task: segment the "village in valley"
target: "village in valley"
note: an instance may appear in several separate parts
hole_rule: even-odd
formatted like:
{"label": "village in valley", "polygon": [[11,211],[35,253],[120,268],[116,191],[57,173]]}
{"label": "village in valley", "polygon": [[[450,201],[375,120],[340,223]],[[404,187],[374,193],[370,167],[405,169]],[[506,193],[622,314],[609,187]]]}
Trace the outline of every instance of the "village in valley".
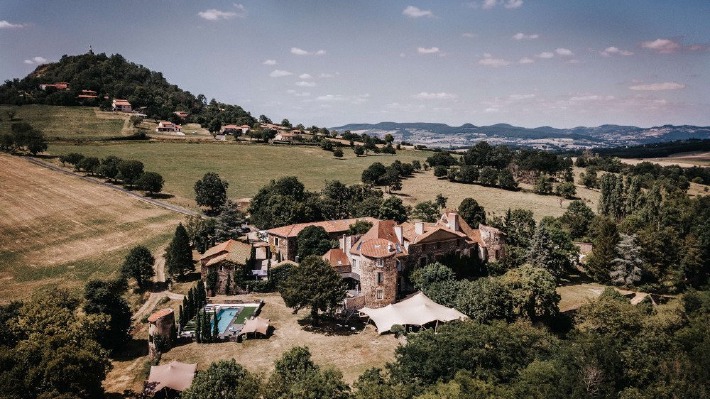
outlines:
{"label": "village in valley", "polygon": [[[47,13],[66,16],[50,23],[26,5],[0,6],[0,46],[7,69],[0,98],[0,399],[174,398],[495,399],[531,398],[638,399],[710,398],[710,129],[706,112],[707,94],[707,28],[696,38],[669,34],[661,27],[625,43],[609,24],[589,28],[579,15],[608,15],[591,5],[571,2],[558,28],[549,5],[513,0],[484,0],[456,7],[432,4],[430,9],[397,1],[371,9],[352,4],[314,6],[223,3],[182,16],[176,7],[170,10],[170,29],[182,26],[181,62],[166,63],[164,53],[177,50],[158,28],[134,25],[163,9],[119,10],[122,19],[144,38],[128,47],[98,32],[93,15],[111,30],[119,13],[116,3],[47,8]],[[37,28],[59,37],[71,9],[87,22],[69,31],[93,42],[45,57],[25,55],[25,48],[47,49],[35,43]],[[638,23],[677,11],[675,6],[655,4],[650,12],[626,11]],[[696,13],[669,18],[676,28],[698,25]],[[527,14],[525,32],[503,16]],[[659,69],[683,71],[684,78],[659,77]],[[600,70],[615,77],[615,85],[600,84]],[[577,47],[559,43],[576,38],[595,41]],[[424,44],[399,50],[405,36]],[[313,45],[282,47],[293,38]],[[218,93],[222,101],[184,89]],[[367,29],[351,24],[361,12]],[[475,19],[478,28],[458,31]]]}

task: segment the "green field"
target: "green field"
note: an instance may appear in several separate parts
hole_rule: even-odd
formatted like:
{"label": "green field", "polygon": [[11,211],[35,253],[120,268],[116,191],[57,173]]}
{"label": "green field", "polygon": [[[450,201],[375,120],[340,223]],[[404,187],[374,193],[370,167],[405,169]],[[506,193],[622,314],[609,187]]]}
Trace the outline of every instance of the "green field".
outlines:
{"label": "green field", "polygon": [[71,107],[40,105],[10,106],[2,105],[0,109],[0,118],[2,122],[0,126],[0,134],[10,132],[10,125],[8,116],[6,112],[13,108],[16,112],[13,122],[27,122],[44,133],[48,140],[67,139],[76,140],[74,139],[90,140],[122,135],[122,129],[127,118],[126,114],[99,111],[98,108],[86,107]]}
{"label": "green field", "polygon": [[230,198],[252,197],[263,186],[273,179],[285,176],[296,176],[310,190],[320,190],[326,180],[338,180],[347,184],[353,184],[360,181],[362,171],[371,164],[378,161],[388,165],[396,159],[407,162],[417,159],[423,162],[430,153],[422,151],[401,151],[394,155],[383,155],[356,157],[350,149],[346,149],[344,159],[335,159],[332,154],[317,147],[258,145],[228,143],[184,143],[152,142],[148,143],[125,143],[98,145],[79,145],[51,144],[48,151],[55,155],[78,152],[88,156],[104,157],[110,155],[142,161],[146,169],[160,173],[165,179],[164,191],[176,196],[173,200],[187,206],[194,203],[194,183],[207,172],[216,172],[229,183],[228,194]]}

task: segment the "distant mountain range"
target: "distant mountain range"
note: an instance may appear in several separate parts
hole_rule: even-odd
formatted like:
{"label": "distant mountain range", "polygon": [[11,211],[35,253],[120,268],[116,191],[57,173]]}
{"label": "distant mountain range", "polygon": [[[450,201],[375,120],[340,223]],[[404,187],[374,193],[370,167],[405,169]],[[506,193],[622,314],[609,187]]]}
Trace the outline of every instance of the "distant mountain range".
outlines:
{"label": "distant mountain range", "polygon": [[382,137],[387,134],[392,134],[396,141],[404,141],[415,144],[425,145],[429,147],[454,148],[470,146],[484,140],[492,144],[502,144],[533,147],[554,150],[562,150],[615,147],[629,145],[637,145],[694,138],[701,139],[710,139],[710,127],[665,125],[656,127],[644,128],[632,126],[604,125],[596,127],[577,127],[569,129],[559,129],[547,126],[532,128],[519,127],[506,124],[498,124],[487,126],[476,126],[468,123],[457,127],[439,123],[408,123],[382,122],[375,124],[350,124],[329,128],[341,132],[347,130],[356,133]]}

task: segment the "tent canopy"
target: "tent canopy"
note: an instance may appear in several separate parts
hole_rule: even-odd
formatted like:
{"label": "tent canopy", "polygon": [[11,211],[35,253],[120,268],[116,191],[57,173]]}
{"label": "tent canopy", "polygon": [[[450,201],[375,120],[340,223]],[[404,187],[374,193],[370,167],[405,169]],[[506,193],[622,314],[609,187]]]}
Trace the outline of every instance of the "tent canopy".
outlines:
{"label": "tent canopy", "polygon": [[151,366],[150,373],[148,379],[148,383],[157,383],[152,392],[158,392],[164,388],[168,388],[182,392],[191,386],[196,370],[197,364],[190,364],[174,361],[168,364],[156,366]]}
{"label": "tent canopy", "polygon": [[252,333],[257,332],[263,335],[266,335],[269,327],[270,320],[258,317],[254,317],[256,318],[249,319],[245,322],[244,326],[241,331],[242,334],[248,333]]}
{"label": "tent canopy", "polygon": [[430,299],[421,292],[420,292],[398,303],[375,309],[364,307],[360,311],[369,316],[372,321],[376,324],[377,329],[380,334],[390,330],[395,325],[415,325],[419,326],[436,321],[446,322],[454,320],[462,320],[468,317],[455,309],[438,304]]}

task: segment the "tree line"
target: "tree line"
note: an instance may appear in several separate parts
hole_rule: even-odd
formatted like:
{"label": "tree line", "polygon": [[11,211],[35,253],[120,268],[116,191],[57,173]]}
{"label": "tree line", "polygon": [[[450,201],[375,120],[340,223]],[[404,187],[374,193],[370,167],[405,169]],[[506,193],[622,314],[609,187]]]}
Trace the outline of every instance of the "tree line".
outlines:
{"label": "tree line", "polygon": [[63,165],[69,164],[73,165],[76,171],[81,171],[91,175],[105,178],[110,182],[116,182],[120,181],[125,187],[134,188],[145,191],[150,195],[154,195],[159,193],[163,190],[164,181],[163,177],[158,173],[149,171],[144,171],[144,164],[136,160],[125,160],[111,155],[101,159],[97,157],[88,157],[78,153],[70,153],[58,156]]}

